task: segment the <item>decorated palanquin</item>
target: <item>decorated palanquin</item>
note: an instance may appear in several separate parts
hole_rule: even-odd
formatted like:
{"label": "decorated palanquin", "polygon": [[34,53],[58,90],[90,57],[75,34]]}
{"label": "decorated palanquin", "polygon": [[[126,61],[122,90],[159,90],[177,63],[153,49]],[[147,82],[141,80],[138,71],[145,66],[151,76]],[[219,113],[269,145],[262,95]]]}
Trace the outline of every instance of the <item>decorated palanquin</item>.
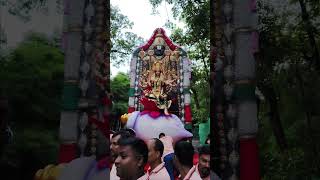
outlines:
{"label": "decorated palanquin", "polygon": [[190,91],[189,91],[191,75],[191,63],[187,56],[186,52],[180,47],[174,44],[166,35],[164,29],[157,28],[147,43],[141,46],[134,51],[130,67],[130,75],[129,106],[128,113],[131,113],[126,125],[129,128],[134,129],[140,138],[145,139],[156,137],[162,132],[173,137],[174,141],[188,137],[192,137],[191,133],[184,128],[191,129],[192,121],[190,102]]}

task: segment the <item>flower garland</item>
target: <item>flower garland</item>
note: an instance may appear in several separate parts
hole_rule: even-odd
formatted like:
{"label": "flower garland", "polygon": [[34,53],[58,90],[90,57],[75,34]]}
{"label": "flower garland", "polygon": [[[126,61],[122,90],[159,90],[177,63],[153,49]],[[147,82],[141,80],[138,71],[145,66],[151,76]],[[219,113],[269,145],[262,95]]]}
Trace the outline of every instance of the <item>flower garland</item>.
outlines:
{"label": "flower garland", "polygon": [[212,75],[213,81],[213,103],[214,101],[213,108],[213,112],[214,117],[212,118],[217,127],[217,131],[218,141],[219,146],[220,162],[220,169],[222,173],[222,177],[227,164],[227,149],[225,129],[224,101],[223,85],[224,73],[224,64],[225,62],[223,53],[222,38],[222,33],[223,29],[221,20],[223,19],[221,9],[221,0],[216,0],[213,5],[215,32],[214,38],[215,46],[211,50],[211,56],[214,63],[214,67]]}

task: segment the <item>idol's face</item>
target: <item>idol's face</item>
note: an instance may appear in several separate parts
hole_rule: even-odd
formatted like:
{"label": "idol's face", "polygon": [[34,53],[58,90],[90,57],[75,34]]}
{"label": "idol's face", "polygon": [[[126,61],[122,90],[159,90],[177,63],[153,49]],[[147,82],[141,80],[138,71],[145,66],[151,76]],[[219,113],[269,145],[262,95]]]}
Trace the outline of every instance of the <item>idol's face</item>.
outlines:
{"label": "idol's face", "polygon": [[164,55],[165,47],[162,45],[158,45],[154,47],[154,54],[157,56],[163,56]]}

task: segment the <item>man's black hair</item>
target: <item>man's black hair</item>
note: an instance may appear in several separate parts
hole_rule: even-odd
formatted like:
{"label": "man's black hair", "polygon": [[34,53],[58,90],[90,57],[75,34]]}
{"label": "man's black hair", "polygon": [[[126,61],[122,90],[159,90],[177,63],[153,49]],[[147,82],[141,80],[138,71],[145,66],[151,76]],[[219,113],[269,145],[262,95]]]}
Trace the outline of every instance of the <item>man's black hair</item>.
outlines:
{"label": "man's black hair", "polygon": [[164,133],[160,133],[159,136],[160,139],[162,137],[160,136],[165,136],[165,134]]}
{"label": "man's black hair", "polygon": [[125,138],[132,137],[132,135],[130,134],[131,133],[125,130],[119,130],[121,131],[117,131],[112,135],[112,139],[113,138],[119,135],[120,135],[120,136]]}
{"label": "man's black hair", "polygon": [[142,140],[138,138],[134,137],[130,136],[132,137],[125,138],[121,136],[121,137],[118,142],[119,146],[130,146],[133,151],[138,155],[141,155],[143,158],[143,163],[146,164],[148,159],[148,148],[145,142]]}
{"label": "man's black hair", "polygon": [[136,134],[134,130],[130,128],[128,129],[124,129],[127,131],[133,136],[136,136]]}
{"label": "man's black hair", "polygon": [[164,149],[164,146],[162,142],[157,138],[153,138],[154,142],[154,149],[155,151],[159,151],[160,153],[160,157],[162,157]]}
{"label": "man's black hair", "polygon": [[204,145],[200,147],[199,148],[198,150],[199,156],[203,154],[210,155],[211,151],[210,153],[210,145]]}
{"label": "man's black hair", "polygon": [[174,153],[178,159],[178,160],[182,165],[192,167],[193,165],[193,161],[194,149],[191,143],[186,141],[178,141],[175,145],[174,149]]}

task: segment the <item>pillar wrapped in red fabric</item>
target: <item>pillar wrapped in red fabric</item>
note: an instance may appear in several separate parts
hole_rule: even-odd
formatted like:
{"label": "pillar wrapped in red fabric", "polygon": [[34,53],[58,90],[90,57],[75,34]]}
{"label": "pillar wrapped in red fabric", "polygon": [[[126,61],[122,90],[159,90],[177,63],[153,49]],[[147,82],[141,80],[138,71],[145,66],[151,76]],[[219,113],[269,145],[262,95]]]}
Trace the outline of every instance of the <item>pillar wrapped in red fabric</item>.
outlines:
{"label": "pillar wrapped in red fabric", "polygon": [[191,123],[192,122],[192,118],[191,109],[190,105],[185,105],[184,109],[185,113],[185,123]]}
{"label": "pillar wrapped in red fabric", "polygon": [[135,111],[135,107],[129,107],[128,109],[128,113],[131,113]]}
{"label": "pillar wrapped in red fabric", "polygon": [[67,163],[71,161],[77,157],[77,147],[76,143],[71,143],[73,144],[60,144],[59,153],[59,160],[58,158],[59,163]]}
{"label": "pillar wrapped in red fabric", "polygon": [[240,180],[260,180],[260,170],[259,161],[258,150],[258,146],[256,142],[256,138],[251,138],[241,139],[240,137]]}

